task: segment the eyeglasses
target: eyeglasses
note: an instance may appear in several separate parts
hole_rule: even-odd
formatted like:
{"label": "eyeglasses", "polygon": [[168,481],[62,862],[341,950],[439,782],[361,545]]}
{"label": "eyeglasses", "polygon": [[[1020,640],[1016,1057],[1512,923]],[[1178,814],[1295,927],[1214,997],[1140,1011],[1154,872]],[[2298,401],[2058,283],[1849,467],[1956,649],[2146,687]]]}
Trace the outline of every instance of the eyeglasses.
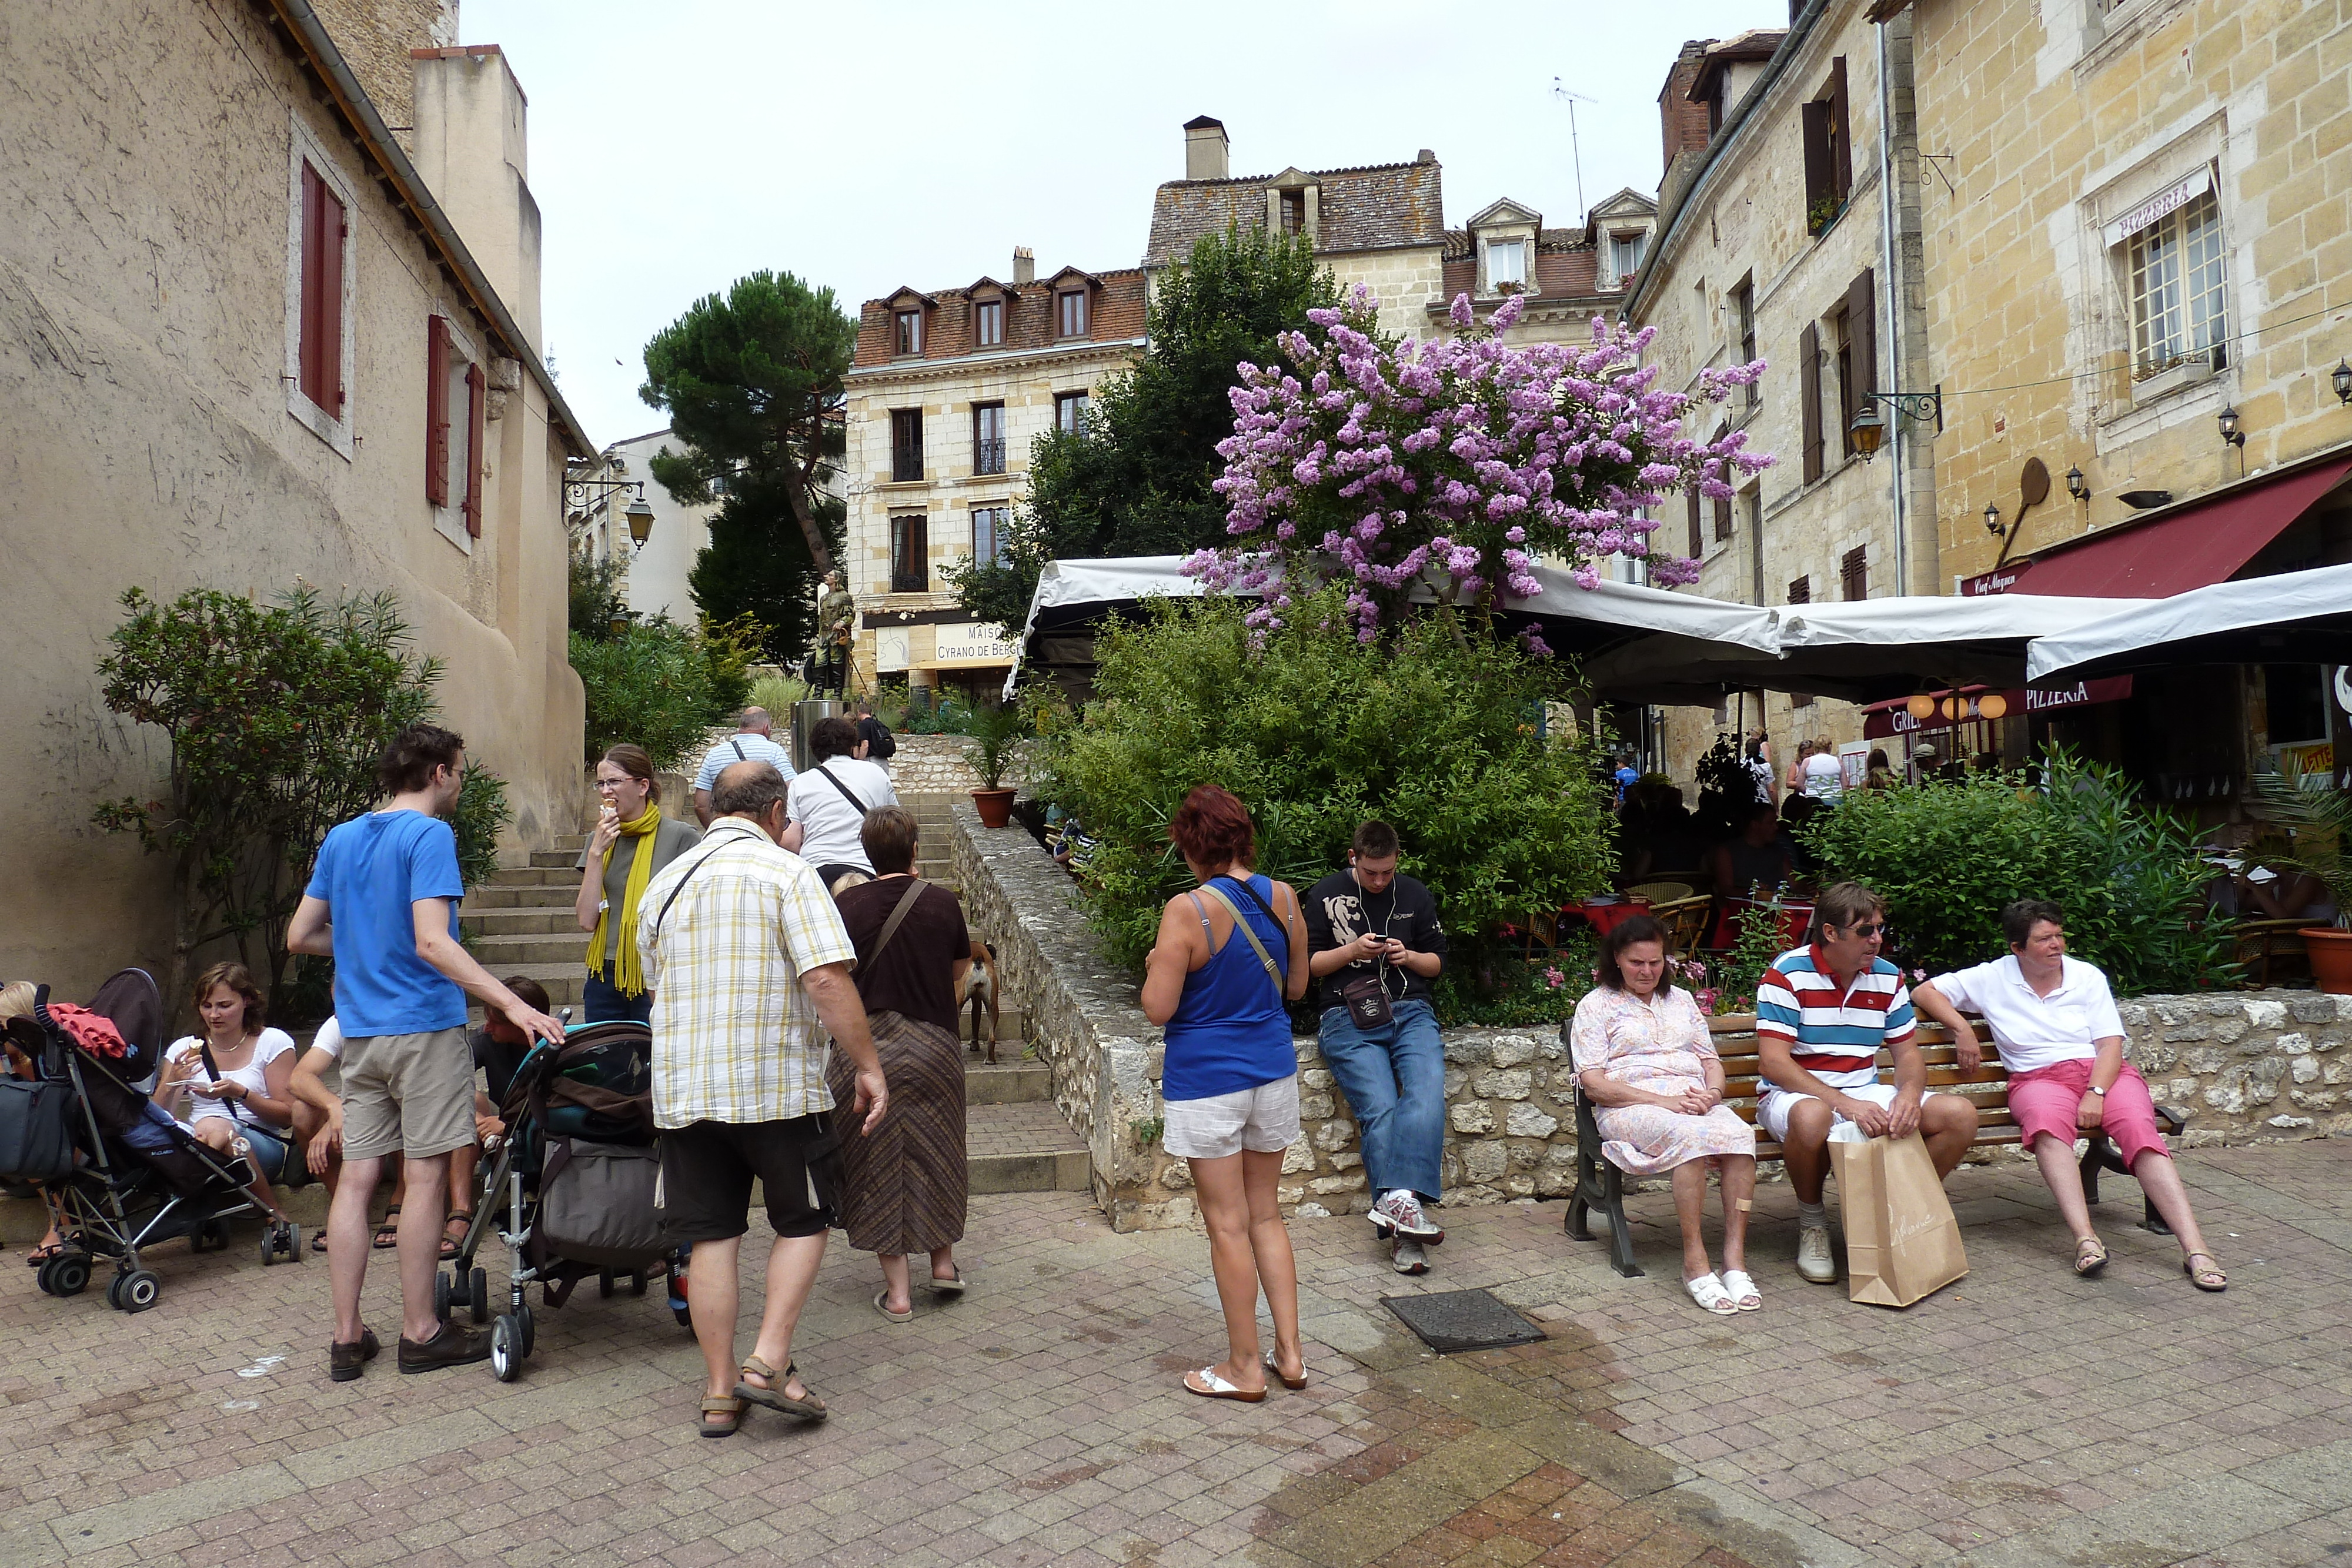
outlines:
{"label": "eyeglasses", "polygon": [[1857,939],[1866,940],[1879,936],[1887,930],[1887,923],[1883,920],[1855,925],[1845,928]]}
{"label": "eyeglasses", "polygon": [[594,788],[600,791],[618,789],[625,787],[634,781],[629,778],[614,779],[597,778],[594,781]]}

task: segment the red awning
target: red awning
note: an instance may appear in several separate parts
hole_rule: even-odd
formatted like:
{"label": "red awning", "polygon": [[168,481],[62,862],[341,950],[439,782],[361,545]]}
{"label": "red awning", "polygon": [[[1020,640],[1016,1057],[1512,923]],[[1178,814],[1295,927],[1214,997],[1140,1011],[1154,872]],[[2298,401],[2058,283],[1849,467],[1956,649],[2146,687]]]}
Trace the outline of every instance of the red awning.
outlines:
{"label": "red awning", "polygon": [[2265,483],[2239,487],[2204,503],[2194,503],[2141,526],[2127,525],[2053,548],[1969,581],[1964,591],[1978,594],[2008,591],[2040,595],[2157,599],[2228,580],[2352,471],[2352,459],[2337,459]]}

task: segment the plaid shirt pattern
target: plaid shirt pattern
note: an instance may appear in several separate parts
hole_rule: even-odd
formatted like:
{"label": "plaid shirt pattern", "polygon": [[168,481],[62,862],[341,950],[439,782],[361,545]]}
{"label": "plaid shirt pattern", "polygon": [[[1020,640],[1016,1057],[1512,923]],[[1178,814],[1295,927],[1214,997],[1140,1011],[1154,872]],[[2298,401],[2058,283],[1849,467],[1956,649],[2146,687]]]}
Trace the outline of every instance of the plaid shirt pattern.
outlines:
{"label": "plaid shirt pattern", "polygon": [[[797,980],[811,968],[856,959],[852,941],[817,873],[801,858],[777,847],[757,826],[740,818],[716,819],[700,844],[654,875],[643,896],[639,942],[646,982],[653,993],[653,1094],[656,1126],[676,1129],[704,1119],[740,1125],[789,1119],[833,1108],[824,1072],[828,1046],[813,1002]],[[660,915],[674,888],[689,877],[675,903]]]}

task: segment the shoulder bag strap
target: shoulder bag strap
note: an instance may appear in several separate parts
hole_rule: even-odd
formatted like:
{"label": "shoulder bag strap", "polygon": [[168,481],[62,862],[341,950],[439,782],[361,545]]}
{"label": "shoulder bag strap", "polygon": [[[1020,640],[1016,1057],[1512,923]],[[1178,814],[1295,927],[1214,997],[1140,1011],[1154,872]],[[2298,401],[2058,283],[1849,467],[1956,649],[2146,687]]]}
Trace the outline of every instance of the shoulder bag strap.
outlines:
{"label": "shoulder bag strap", "polygon": [[820,765],[816,770],[842,794],[862,816],[868,809],[862,800],[824,766]]}
{"label": "shoulder bag strap", "polygon": [[659,930],[670,909],[693,876],[729,845],[722,842],[707,852],[684,873],[663,903],[651,927],[652,934],[657,937]]}
{"label": "shoulder bag strap", "polygon": [[919,877],[912,877],[908,890],[898,902],[884,925],[875,948],[866,962],[869,967],[890,944],[903,921],[911,911],[926,885]]}
{"label": "shoulder bag strap", "polygon": [[730,737],[729,743],[740,760],[749,760],[739,740]]}
{"label": "shoulder bag strap", "polygon": [[1231,899],[1213,883],[1206,883],[1202,890],[1218,902],[1232,915],[1236,931],[1245,937],[1265,972],[1276,987],[1278,998],[1283,998],[1285,988],[1282,971]]}

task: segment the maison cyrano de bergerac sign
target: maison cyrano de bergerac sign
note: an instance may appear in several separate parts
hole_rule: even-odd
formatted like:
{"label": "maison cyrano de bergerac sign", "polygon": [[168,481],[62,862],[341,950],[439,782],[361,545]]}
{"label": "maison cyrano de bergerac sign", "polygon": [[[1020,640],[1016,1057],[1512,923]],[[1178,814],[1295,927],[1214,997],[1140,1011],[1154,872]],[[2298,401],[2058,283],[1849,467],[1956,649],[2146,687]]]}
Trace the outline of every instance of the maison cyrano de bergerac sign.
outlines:
{"label": "maison cyrano de bergerac sign", "polygon": [[[2037,715],[2123,700],[2132,695],[2133,676],[2126,675],[2082,682],[2048,691],[2031,688],[2011,688],[2002,693],[2011,715]],[[1948,720],[1937,715],[1924,720],[1913,716],[1906,707],[1898,706],[1868,713],[1865,717],[1864,739],[1880,739],[1948,729],[1972,720]]]}
{"label": "maison cyrano de bergerac sign", "polygon": [[[911,668],[1003,665],[1016,662],[1017,651],[1002,626],[988,623],[947,622],[931,625],[878,625],[876,630],[877,669],[888,674]],[[920,644],[927,633],[932,645],[928,656]]]}

